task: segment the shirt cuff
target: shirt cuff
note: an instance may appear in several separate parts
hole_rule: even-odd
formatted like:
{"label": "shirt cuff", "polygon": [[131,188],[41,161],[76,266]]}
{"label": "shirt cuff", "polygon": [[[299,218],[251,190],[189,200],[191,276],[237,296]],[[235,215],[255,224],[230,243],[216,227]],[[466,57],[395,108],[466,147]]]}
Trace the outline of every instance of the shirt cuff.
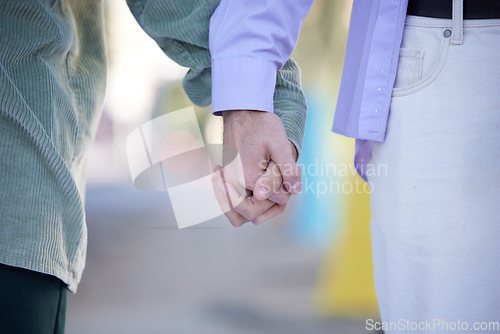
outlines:
{"label": "shirt cuff", "polygon": [[262,58],[248,57],[235,57],[231,58],[212,59],[212,111],[214,115],[221,115],[221,112],[227,110],[256,110],[260,111],[273,112],[273,97],[275,88],[277,69],[276,65],[271,61]]}

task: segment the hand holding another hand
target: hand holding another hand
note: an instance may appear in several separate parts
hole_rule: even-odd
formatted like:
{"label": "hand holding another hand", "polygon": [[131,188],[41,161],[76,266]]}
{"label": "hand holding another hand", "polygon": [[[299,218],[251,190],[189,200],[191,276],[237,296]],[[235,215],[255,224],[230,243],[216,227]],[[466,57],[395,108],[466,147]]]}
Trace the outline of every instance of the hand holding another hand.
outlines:
{"label": "hand holding another hand", "polygon": [[294,145],[288,140],[283,124],[278,116],[272,113],[242,110],[223,111],[224,123],[224,155],[226,160],[229,155],[226,150],[233,146],[238,152],[241,164],[228,164],[228,161],[224,161],[225,168],[218,168],[212,180],[218,202],[233,226],[240,226],[249,221],[259,224],[275,216],[284,210],[291,194],[298,194],[301,190],[301,172],[296,163],[297,152]]}

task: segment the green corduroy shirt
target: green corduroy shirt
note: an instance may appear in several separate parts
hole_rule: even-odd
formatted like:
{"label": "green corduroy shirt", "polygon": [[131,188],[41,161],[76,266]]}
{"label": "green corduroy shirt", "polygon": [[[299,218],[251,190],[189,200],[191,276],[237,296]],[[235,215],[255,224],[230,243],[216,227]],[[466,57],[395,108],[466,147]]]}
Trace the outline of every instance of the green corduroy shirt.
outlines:
{"label": "green corduroy shirt", "polygon": [[[0,0],[0,263],[54,275],[67,284],[70,291],[76,292],[85,264],[87,237],[84,206],[86,153],[94,138],[104,99],[106,72],[106,52],[104,34],[104,6],[102,0]],[[208,47],[209,20],[219,0],[127,0],[129,7],[141,26],[170,58],[189,69],[183,81],[183,87],[193,103],[203,106],[210,104],[211,86],[210,53]],[[274,110],[282,119],[289,138],[300,152],[305,125],[306,103],[300,84],[300,71],[292,59],[278,72],[274,98]]]}

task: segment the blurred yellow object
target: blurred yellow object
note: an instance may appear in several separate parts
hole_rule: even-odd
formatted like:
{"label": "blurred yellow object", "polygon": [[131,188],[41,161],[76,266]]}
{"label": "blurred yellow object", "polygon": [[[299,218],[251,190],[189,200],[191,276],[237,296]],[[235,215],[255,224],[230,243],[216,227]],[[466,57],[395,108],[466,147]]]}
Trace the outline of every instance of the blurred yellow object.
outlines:
{"label": "blurred yellow object", "polygon": [[[345,214],[342,219],[339,237],[334,240],[325,257],[324,266],[320,275],[316,293],[316,301],[320,314],[327,316],[368,317],[378,317],[378,310],[374,286],[370,236],[370,193],[353,191],[342,199],[344,205],[340,206],[345,208]],[[364,182],[357,174],[345,181],[360,185],[360,189],[364,188],[368,189],[368,184],[363,188]]]}

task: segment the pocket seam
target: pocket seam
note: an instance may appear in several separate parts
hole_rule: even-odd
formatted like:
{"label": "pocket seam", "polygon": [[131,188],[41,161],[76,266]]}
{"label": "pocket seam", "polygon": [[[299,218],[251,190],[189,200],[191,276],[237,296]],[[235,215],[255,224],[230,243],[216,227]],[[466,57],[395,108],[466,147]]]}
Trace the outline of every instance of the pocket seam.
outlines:
{"label": "pocket seam", "polygon": [[[392,88],[397,88],[401,87],[405,88],[421,80],[422,64],[422,60],[424,56],[424,50],[420,48],[406,48],[401,47],[399,51],[399,60],[394,87]],[[395,87],[398,83],[399,73],[404,69],[400,66],[409,61],[413,62],[412,63],[411,70],[411,81],[401,86]],[[403,68],[407,71],[411,69]]]}
{"label": "pocket seam", "polygon": [[439,55],[439,60],[430,72],[422,79],[408,86],[402,87],[393,88],[392,97],[406,96],[421,90],[429,85],[437,79],[443,68],[446,61],[449,47],[451,39],[447,38],[442,41],[440,48]]}

